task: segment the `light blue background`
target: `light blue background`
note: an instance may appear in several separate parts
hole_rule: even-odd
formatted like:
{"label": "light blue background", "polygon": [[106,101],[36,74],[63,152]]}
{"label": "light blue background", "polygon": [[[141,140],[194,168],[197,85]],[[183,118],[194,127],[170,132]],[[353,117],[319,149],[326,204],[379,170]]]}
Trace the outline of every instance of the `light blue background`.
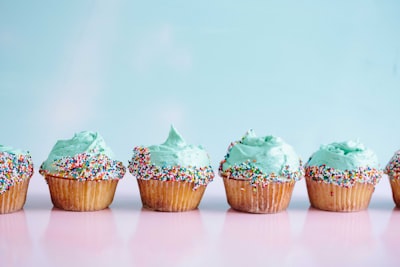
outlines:
{"label": "light blue background", "polygon": [[398,115],[400,111],[400,1],[230,1],[201,1],[197,3],[179,1],[0,1],[0,92],[2,115],[0,143],[30,150],[37,170],[57,140],[71,138],[74,132],[85,130],[96,130],[100,132],[119,159],[127,163],[133,146],[159,144],[165,140],[172,122],[189,143],[202,144],[209,151],[215,170],[223,157],[230,142],[238,139],[251,127],[260,135],[272,134],[280,136],[293,146],[304,161],[323,143],[358,138],[376,152],[383,167],[400,145]]}

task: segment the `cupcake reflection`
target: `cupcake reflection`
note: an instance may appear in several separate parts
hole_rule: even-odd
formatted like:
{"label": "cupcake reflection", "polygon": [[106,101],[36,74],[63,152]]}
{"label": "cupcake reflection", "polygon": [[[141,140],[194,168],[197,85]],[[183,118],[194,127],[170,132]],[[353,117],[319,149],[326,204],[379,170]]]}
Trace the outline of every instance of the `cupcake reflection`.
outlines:
{"label": "cupcake reflection", "polygon": [[116,227],[112,211],[109,209],[93,212],[67,212],[54,208],[51,212],[49,223],[44,235],[43,242],[45,252],[50,264],[54,266],[69,266],[77,264],[80,266],[92,266],[96,264],[102,266],[111,266],[115,260],[115,254],[119,249],[120,244],[116,232]]}
{"label": "cupcake reflection", "polygon": [[387,251],[388,257],[388,261],[389,259],[388,265],[398,266],[399,258],[399,254],[398,249],[400,237],[400,232],[399,228],[400,222],[400,209],[398,208],[394,208],[391,215],[387,226],[382,236],[382,240],[384,244],[385,248],[386,253]]}
{"label": "cupcake reflection", "polygon": [[369,266],[369,257],[372,253],[376,245],[376,241],[373,236],[370,218],[367,210],[353,213],[342,213],[321,211],[313,208],[308,209],[306,219],[301,238],[302,243],[297,245],[306,249],[305,255],[308,259],[301,259],[307,261],[314,261],[310,263],[317,266],[339,266],[346,263],[356,262],[361,266]]}
{"label": "cupcake reflection", "polygon": [[0,215],[0,227],[1,231],[0,240],[0,252],[1,266],[28,266],[32,256],[32,243],[30,235],[27,224],[26,216],[24,210],[16,212],[7,214]]}
{"label": "cupcake reflection", "polygon": [[220,242],[224,261],[224,266],[253,266],[257,265],[261,262],[265,266],[274,266],[283,265],[290,252],[292,246],[292,242],[290,234],[290,225],[288,213],[284,211],[280,213],[265,215],[258,215],[242,213],[229,209],[226,214],[225,220]]}
{"label": "cupcake reflection", "polygon": [[130,244],[132,256],[132,266],[177,266],[189,264],[188,260],[193,261],[194,258],[204,257],[204,255],[200,255],[204,232],[204,228],[199,210],[183,212],[173,213],[168,212],[162,213],[150,211],[146,209],[142,209],[139,218],[138,225]]}

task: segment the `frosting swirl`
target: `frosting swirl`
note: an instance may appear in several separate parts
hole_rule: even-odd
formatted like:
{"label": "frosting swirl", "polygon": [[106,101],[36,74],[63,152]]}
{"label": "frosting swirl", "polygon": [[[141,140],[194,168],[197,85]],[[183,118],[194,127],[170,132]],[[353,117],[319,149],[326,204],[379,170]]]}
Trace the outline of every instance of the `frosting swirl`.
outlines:
{"label": "frosting swirl", "polygon": [[182,167],[195,166],[199,167],[202,166],[210,166],[210,159],[208,154],[201,145],[199,146],[187,144],[183,138],[172,125],[167,139],[163,144],[149,146],[148,149],[151,156],[151,160],[152,164],[162,167],[163,166],[184,166]]}
{"label": "frosting swirl", "polygon": [[34,169],[33,168],[33,163],[31,157],[29,153],[21,150],[11,148],[11,147],[0,145],[0,194],[2,194],[8,190],[12,186],[16,183],[20,182],[26,179],[30,179],[32,177]]}
{"label": "frosting swirl", "polygon": [[75,134],[72,139],[62,140],[57,141],[50,153],[46,161],[44,161],[40,168],[39,172],[44,176],[49,175],[60,177],[76,179],[81,181],[88,180],[99,180],[122,179],[125,173],[125,168],[120,161],[113,160],[113,154],[110,148],[105,143],[104,139],[97,132],[83,131],[82,132]]}
{"label": "frosting swirl", "polygon": [[321,145],[320,149],[311,156],[306,165],[306,176],[312,178],[313,180],[328,183],[333,183],[340,186],[349,187],[353,185],[357,182],[362,183],[369,183],[375,185],[378,183],[382,175],[382,171],[379,168],[378,158],[373,151],[367,148],[358,140],[349,140],[351,141],[340,142],[336,142],[326,145]]}
{"label": "frosting swirl", "polygon": [[182,137],[172,125],[168,137],[164,144],[145,147],[138,146],[133,149],[133,155],[128,167],[129,171],[138,179],[148,180],[152,179],[164,181],[180,181],[193,182],[195,185],[194,189],[201,185],[206,185],[214,179],[214,173],[210,164],[210,160],[209,156],[202,146],[188,145]]}
{"label": "frosting swirl", "polygon": [[298,181],[304,176],[304,170],[302,166],[301,161],[293,148],[278,137],[272,136],[257,137],[253,130],[249,130],[242,138],[241,140],[231,143],[224,159],[220,164],[219,171],[220,175],[226,177],[234,179],[250,180],[251,184],[255,186],[259,184],[265,185],[271,182],[281,182]]}

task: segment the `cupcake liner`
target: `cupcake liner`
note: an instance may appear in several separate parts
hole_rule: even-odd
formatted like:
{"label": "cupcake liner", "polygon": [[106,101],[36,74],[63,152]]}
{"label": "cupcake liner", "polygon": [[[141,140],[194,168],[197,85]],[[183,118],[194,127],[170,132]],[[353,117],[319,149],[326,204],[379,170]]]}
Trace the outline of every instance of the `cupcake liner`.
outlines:
{"label": "cupcake liner", "polygon": [[307,190],[310,202],[312,207],[322,210],[331,211],[348,212],[364,210],[368,208],[372,194],[374,191],[374,185],[366,183],[356,183],[350,187],[342,187],[334,184],[314,181],[311,177],[306,177]]}
{"label": "cupcake liner", "polygon": [[30,179],[24,179],[23,181],[15,183],[14,185],[10,187],[7,191],[0,195],[0,214],[11,213],[22,209],[26,201],[26,197]]}
{"label": "cupcake liner", "polygon": [[264,186],[260,185],[252,186],[248,180],[240,180],[223,177],[228,204],[234,209],[240,211],[252,213],[276,213],[287,209],[290,202],[295,183],[294,181],[280,183],[272,182]]}
{"label": "cupcake liner", "polygon": [[105,209],[112,203],[117,185],[118,181],[114,179],[110,180],[91,180],[81,181],[70,178],[65,178],[47,175],[46,178],[49,188],[52,202],[55,207],[65,210],[72,211],[93,211]]}
{"label": "cupcake liner", "polygon": [[392,177],[394,176],[389,176],[390,183],[392,191],[393,200],[397,207],[400,207],[400,179],[396,178]]}
{"label": "cupcake liner", "polygon": [[137,179],[143,206],[145,208],[158,211],[164,211],[173,212],[193,210],[197,208],[203,196],[206,186],[200,186],[194,191],[194,183],[181,181],[163,181],[151,179],[149,180]]}

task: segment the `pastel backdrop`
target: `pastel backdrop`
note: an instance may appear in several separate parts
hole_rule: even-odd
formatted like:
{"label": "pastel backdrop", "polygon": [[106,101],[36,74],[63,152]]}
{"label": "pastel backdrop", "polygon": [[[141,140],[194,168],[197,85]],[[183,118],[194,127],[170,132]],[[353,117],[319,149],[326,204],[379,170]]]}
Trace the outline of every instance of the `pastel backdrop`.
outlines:
{"label": "pastel backdrop", "polygon": [[[400,144],[398,116],[400,111],[400,1],[201,1],[196,3],[191,1],[0,1],[0,78],[1,120],[0,143],[30,151],[34,160],[36,173],[31,182],[29,194],[48,194],[44,180],[36,172],[57,140],[71,138],[74,132],[85,130],[99,131],[118,158],[127,164],[134,146],[158,144],[163,142],[167,136],[170,124],[174,124],[189,143],[202,144],[209,152],[215,171],[230,142],[238,139],[251,127],[260,135],[278,135],[292,145],[304,161],[323,143],[358,138],[376,152],[383,168]],[[138,194],[133,176],[126,175],[116,193]],[[205,195],[223,195],[223,185],[216,176],[216,182],[210,185]],[[385,178],[377,187],[376,194],[385,198],[391,193]],[[300,181],[295,190],[296,195],[306,196],[305,183]]]}

